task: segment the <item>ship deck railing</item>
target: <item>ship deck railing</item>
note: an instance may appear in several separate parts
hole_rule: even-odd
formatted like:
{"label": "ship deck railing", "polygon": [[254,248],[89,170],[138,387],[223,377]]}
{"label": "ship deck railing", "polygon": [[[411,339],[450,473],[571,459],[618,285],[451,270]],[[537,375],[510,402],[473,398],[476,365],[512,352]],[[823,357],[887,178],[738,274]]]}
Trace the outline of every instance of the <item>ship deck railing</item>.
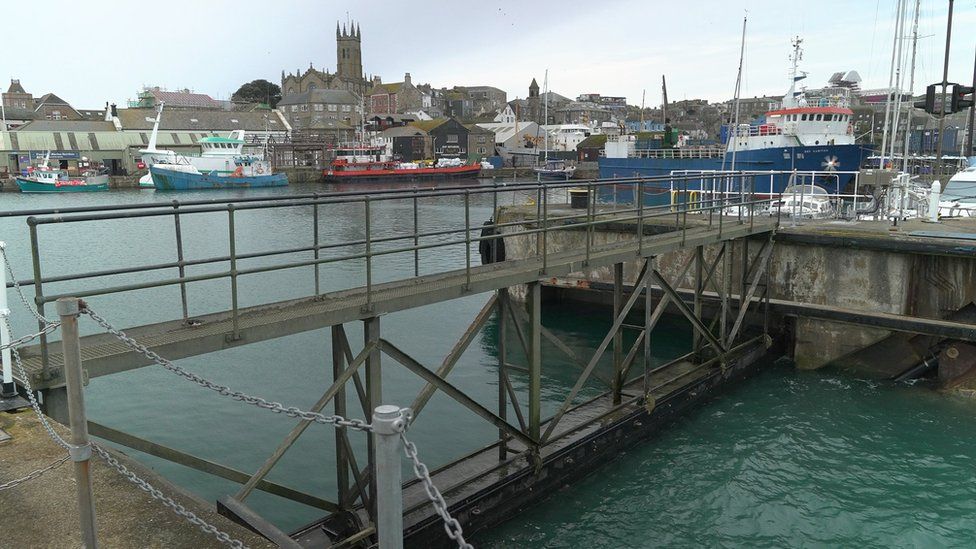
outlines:
{"label": "ship deck railing", "polygon": [[725,147],[698,147],[694,148],[675,148],[653,149],[636,149],[632,157],[639,158],[660,158],[671,159],[716,158],[723,157],[726,151]]}

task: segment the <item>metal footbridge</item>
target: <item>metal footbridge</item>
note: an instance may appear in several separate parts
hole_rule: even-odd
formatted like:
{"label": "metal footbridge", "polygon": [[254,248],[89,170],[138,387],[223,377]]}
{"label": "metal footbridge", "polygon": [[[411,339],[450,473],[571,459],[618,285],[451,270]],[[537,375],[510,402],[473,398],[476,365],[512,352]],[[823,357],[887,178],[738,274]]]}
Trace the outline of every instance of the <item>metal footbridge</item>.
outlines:
{"label": "metal footbridge", "polygon": [[[163,287],[180,288],[182,316],[156,323],[124,327],[125,334],[170,361],[323,328],[331,328],[333,382],[313,408],[317,412],[331,405],[339,416],[348,413],[347,386],[365,415],[383,402],[380,366],[406,368],[426,383],[412,404],[414,422],[434,392],[440,391],[499,429],[499,440],[432,473],[457,520],[473,531],[491,527],[559,484],[582,475],[621,450],[648,436],[669,418],[718,390],[725,381],[746,374],[770,344],[766,333],[746,330],[745,315],[762,311],[767,291],[766,273],[779,217],[768,215],[775,199],[750,193],[756,174],[738,172],[563,183],[400,189],[69,209],[1,214],[25,216],[31,244],[33,277],[16,281],[25,290],[33,289],[38,312],[61,297],[78,297],[97,303],[100,296],[137,293]],[[302,419],[257,472],[244,472],[92,422],[94,435],[242,484],[240,491],[221,500],[221,510],[273,539],[286,537],[307,548],[368,541],[376,532],[375,448],[369,443],[367,464],[357,464],[346,428],[336,430],[338,492],[330,500],[266,480],[266,476],[311,422]],[[45,276],[41,234],[52,225],[116,222],[160,217],[172,221],[175,261]],[[591,357],[581,357],[542,325],[542,281],[600,267],[614,269],[613,325]],[[380,316],[478,294],[490,294],[485,305],[440,365],[422,365],[380,332]],[[493,315],[499,322],[498,409],[490,410],[450,383],[449,376],[466,348]],[[241,211],[286,209],[305,211],[310,226],[294,228],[312,234],[312,244],[238,254]],[[39,344],[20,350],[32,385],[43,392],[48,414],[60,420],[65,416],[64,376],[61,344],[42,337]],[[154,360],[108,332],[81,337],[81,358],[89,379],[150,365]],[[246,506],[245,500],[255,488],[323,510],[326,517],[298,531],[285,535]],[[307,297],[241,307],[240,278],[279,271],[301,272],[315,287]],[[404,531],[408,545],[443,545],[448,541],[420,482],[403,485]],[[580,371],[557,413],[543,419],[540,404],[543,342],[569,357]],[[689,321],[696,335],[690,353],[662,366],[650,366],[652,331],[666,309],[675,310]],[[225,215],[227,254],[206,257],[186,257],[190,217]],[[324,239],[319,229],[337,208],[362,208],[365,225],[363,238]],[[189,286],[223,280],[230,307],[219,312],[191,316]],[[421,230],[420,213],[423,203],[453,200],[464,210],[463,226]],[[380,233],[374,229],[377,203],[397,201],[413,209],[413,225]],[[361,287],[325,289],[322,269],[333,262],[361,266]],[[376,259],[397,254],[413,255],[413,272],[394,281],[375,282]],[[687,258],[676,277],[663,275],[655,263],[657,256],[684,250]],[[534,206],[534,215],[505,217],[502,205],[511,201]],[[363,323],[363,346],[351,345],[343,327],[350,322]],[[701,310],[708,287],[722,309],[708,322]],[[421,260],[421,252],[454,258],[430,273]],[[601,397],[580,400],[581,387],[598,381],[608,389]],[[608,377],[595,369],[606,352],[613,354],[613,373]],[[731,242],[759,242],[732,262]],[[526,365],[511,363],[510,342],[525,350]],[[495,213],[487,224],[473,218],[474,203]],[[526,375],[529,389],[521,393],[513,388],[510,375]],[[637,265],[640,271],[630,284],[624,283],[624,263]],[[598,236],[607,229],[630,236],[612,242]],[[631,347],[622,344],[626,328],[639,334]],[[719,249],[713,260],[705,261],[704,247]],[[569,190],[586,199],[571,208]],[[677,288],[692,279],[691,297]],[[742,288],[733,300],[733,275]],[[627,319],[643,308],[643,322]],[[44,293],[53,284],[64,289],[58,294]]]}

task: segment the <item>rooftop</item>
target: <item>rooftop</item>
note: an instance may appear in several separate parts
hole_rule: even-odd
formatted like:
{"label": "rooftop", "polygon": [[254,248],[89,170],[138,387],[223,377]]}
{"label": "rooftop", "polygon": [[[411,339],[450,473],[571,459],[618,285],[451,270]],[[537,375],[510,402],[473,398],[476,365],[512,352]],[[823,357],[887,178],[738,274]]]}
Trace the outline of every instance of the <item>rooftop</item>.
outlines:
{"label": "rooftop", "polygon": [[[168,111],[164,109],[160,125],[160,131],[227,131],[241,129],[248,131],[281,131],[285,129],[277,114],[264,112],[241,112],[185,109]],[[124,130],[152,130],[155,111],[151,109],[118,109],[118,117]]]}
{"label": "rooftop", "polygon": [[113,123],[109,122],[90,120],[45,120],[34,120],[14,130],[19,132],[28,131],[61,132],[114,132],[116,129]]}
{"label": "rooftop", "polygon": [[296,105],[312,103],[343,104],[359,104],[360,100],[357,95],[347,90],[339,90],[315,89],[307,92],[299,93],[287,94],[278,102],[278,106]]}
{"label": "rooftop", "polygon": [[222,103],[205,94],[191,92],[186,90],[178,91],[168,91],[157,88],[153,88],[148,91],[154,98],[158,102],[163,101],[168,107],[189,108],[209,108],[218,109],[223,107]]}

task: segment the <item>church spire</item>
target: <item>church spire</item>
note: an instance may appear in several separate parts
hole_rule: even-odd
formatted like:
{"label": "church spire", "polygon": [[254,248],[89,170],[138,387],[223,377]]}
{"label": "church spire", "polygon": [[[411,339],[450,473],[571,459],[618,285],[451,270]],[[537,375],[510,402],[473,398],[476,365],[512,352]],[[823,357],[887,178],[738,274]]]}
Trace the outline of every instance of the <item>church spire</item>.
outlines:
{"label": "church spire", "polygon": [[340,36],[340,30],[339,23],[337,20],[336,29],[336,38],[338,39]]}

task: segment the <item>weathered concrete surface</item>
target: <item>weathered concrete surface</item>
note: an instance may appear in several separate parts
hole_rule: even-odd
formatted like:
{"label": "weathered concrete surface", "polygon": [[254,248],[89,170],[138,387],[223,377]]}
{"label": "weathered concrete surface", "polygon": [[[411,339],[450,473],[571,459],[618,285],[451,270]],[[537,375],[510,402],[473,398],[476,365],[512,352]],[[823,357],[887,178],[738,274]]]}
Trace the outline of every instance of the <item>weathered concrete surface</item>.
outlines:
{"label": "weathered concrete surface", "polygon": [[[936,225],[915,221],[904,222],[897,231],[892,231],[888,221],[837,222],[833,221],[806,221],[796,226],[782,225],[775,234],[775,245],[769,268],[771,298],[861,310],[942,319],[976,299],[976,241],[957,240],[911,235],[916,231],[976,234],[976,219],[952,219]],[[799,318],[796,322],[794,356],[797,366],[806,369],[819,368],[838,358],[877,342],[889,335],[889,331],[823,320]],[[751,262],[758,254],[763,242],[760,236],[745,244],[740,241],[731,246],[730,260],[733,296],[742,286],[741,263],[746,246]],[[519,230],[505,230],[507,256],[514,259],[535,255],[537,251],[537,235],[518,235]],[[568,227],[548,235],[547,250],[552,252],[585,246],[585,231]],[[657,268],[672,283],[695,250],[689,248],[657,257]],[[594,232],[594,245],[634,238],[636,225],[632,222],[598,227]],[[561,277],[560,284],[585,285],[587,280],[608,283],[613,281],[613,267],[600,267]],[[534,225],[536,206],[507,206],[501,208],[497,218],[501,222],[525,221],[527,228]],[[673,230],[675,218],[661,217],[654,224],[646,223],[645,232]],[[636,257],[624,267],[625,284],[633,284],[639,265]],[[710,265],[721,248],[718,244],[704,247],[704,258]],[[693,288],[694,274],[694,268],[677,285],[683,288]],[[550,212],[583,214],[586,210],[571,210],[564,206],[550,206]],[[689,223],[704,223],[704,216],[688,215]],[[714,276],[717,283],[723,278],[721,261]],[[727,216],[723,223],[737,223],[736,219]]]}
{"label": "weathered concrete surface", "polygon": [[[180,517],[126,480],[102,460],[96,457],[92,460],[92,469],[98,541],[103,548],[129,548],[224,547],[216,539]],[[0,491],[0,548],[51,548],[82,547],[81,536],[78,520],[76,491],[71,460],[57,468],[16,487]],[[33,412],[28,409],[17,413],[0,413],[0,428],[12,435],[13,439],[0,445],[0,484],[21,477],[54,461],[64,455],[64,450],[50,439]],[[216,514],[213,507],[195,498],[156,475],[153,471],[116,452],[115,457],[130,470],[197,515],[250,547],[275,547],[270,542]],[[66,429],[55,423],[55,428],[67,439]]]}

